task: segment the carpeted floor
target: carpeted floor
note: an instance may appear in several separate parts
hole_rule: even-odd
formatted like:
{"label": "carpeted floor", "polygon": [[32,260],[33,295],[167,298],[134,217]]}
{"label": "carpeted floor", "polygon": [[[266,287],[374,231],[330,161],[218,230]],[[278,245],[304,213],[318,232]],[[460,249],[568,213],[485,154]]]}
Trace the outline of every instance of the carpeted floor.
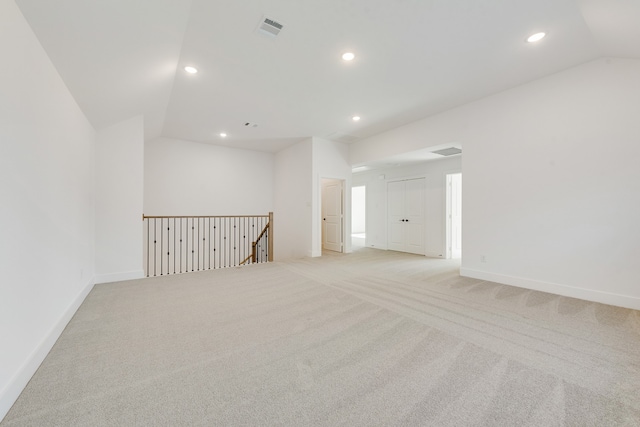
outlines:
{"label": "carpeted floor", "polygon": [[0,426],[516,426],[640,426],[640,312],[460,277],[457,262],[364,248],[348,255],[330,254],[316,258],[100,285],[95,287]]}

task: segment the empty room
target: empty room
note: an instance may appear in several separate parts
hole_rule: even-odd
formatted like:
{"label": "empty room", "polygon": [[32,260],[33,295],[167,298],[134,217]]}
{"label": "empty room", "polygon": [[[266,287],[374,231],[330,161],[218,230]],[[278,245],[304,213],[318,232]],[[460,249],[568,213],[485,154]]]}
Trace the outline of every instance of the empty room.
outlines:
{"label": "empty room", "polygon": [[319,2],[284,0],[0,0],[0,267],[0,426],[214,425],[219,426],[640,426],[640,166],[640,2],[636,0],[327,0]]}

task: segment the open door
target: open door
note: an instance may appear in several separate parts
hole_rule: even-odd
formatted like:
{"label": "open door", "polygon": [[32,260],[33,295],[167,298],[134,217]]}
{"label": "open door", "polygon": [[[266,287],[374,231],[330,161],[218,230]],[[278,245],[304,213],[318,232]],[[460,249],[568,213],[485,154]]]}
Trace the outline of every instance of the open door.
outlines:
{"label": "open door", "polygon": [[351,187],[352,198],[351,199],[351,235],[352,247],[366,247],[366,185]]}
{"label": "open door", "polygon": [[446,178],[447,184],[446,192],[447,196],[447,258],[461,258],[462,252],[462,173],[455,173],[453,174],[447,174]]}
{"label": "open door", "polygon": [[343,181],[334,179],[322,179],[322,246],[323,250],[329,250],[337,252],[343,252],[343,222],[344,218],[343,211]]}

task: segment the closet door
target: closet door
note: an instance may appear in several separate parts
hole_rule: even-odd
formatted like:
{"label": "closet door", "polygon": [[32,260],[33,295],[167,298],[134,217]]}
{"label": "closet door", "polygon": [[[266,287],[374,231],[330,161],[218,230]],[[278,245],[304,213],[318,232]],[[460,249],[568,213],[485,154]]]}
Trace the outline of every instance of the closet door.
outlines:
{"label": "closet door", "polygon": [[425,255],[425,240],[426,236],[425,231],[425,179],[421,178],[407,181],[405,181],[405,209],[406,245],[406,252]]}
{"label": "closet door", "polygon": [[388,249],[424,255],[425,250],[425,178],[407,180],[388,183]]}

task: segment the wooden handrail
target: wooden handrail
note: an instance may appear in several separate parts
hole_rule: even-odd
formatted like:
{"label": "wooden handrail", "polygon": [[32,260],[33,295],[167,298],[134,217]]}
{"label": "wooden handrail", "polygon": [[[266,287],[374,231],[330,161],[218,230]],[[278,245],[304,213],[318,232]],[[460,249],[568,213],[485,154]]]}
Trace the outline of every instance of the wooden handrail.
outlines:
{"label": "wooden handrail", "polygon": [[267,223],[261,233],[260,233],[256,239],[256,242],[260,240],[265,233],[270,227],[270,223]]}
{"label": "wooden handrail", "polygon": [[196,216],[149,216],[142,214],[142,220],[147,219],[152,219],[183,218],[253,218],[255,217],[270,218],[271,212],[270,215],[226,215]]}
{"label": "wooden handrail", "polygon": [[252,242],[252,251],[251,255],[246,258],[239,265],[244,265],[250,258],[253,263],[257,262],[257,253],[256,248],[257,244],[263,236],[269,229],[271,230],[268,241],[268,247],[267,251],[268,259],[267,257],[268,262],[273,262],[273,211],[268,214],[269,221],[261,232],[256,239],[256,241]]}
{"label": "wooden handrail", "polygon": [[[167,274],[174,274],[236,266],[250,262],[259,263],[273,261],[272,233],[273,225],[273,212],[267,215],[204,216],[200,215],[183,216],[175,215],[142,215],[144,226],[143,254],[146,258],[145,273],[148,277]],[[238,260],[244,258],[238,265]]]}

